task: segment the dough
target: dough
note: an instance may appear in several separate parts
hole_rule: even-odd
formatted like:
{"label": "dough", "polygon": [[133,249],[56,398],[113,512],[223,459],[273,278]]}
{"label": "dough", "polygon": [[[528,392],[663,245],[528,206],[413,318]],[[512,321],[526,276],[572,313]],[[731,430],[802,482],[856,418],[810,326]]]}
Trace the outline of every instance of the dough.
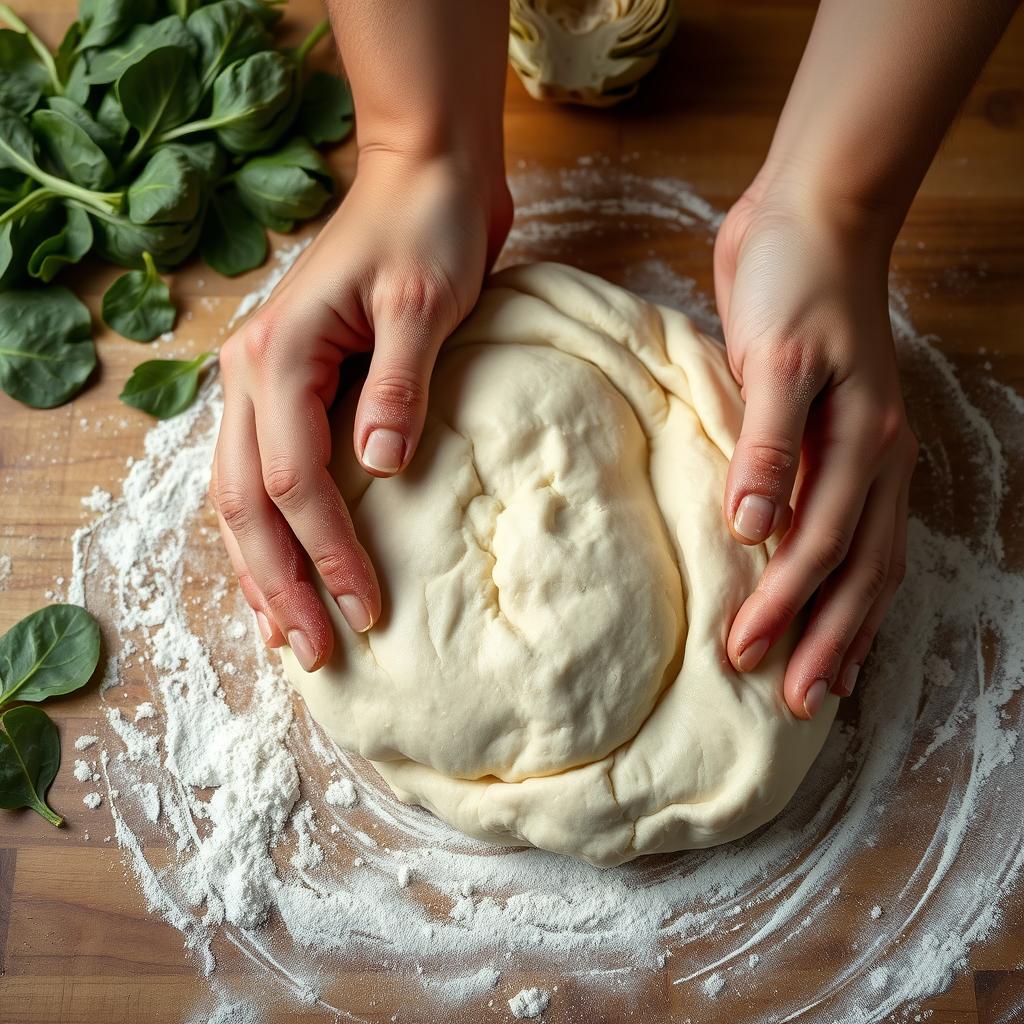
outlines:
{"label": "dough", "polygon": [[732,541],[720,512],[727,462],[741,423],[742,403],[719,344],[699,334],[682,313],[656,306],[596,277],[553,263],[507,269],[491,278],[476,309],[443,348],[433,375],[429,417],[417,454],[403,475],[382,481],[363,473],[352,455],[353,394],[336,415],[334,473],[383,585],[385,614],[368,634],[354,635],[328,598],[338,641],[330,664],[308,675],[285,648],[286,673],[323,727],[340,745],[369,759],[401,800],[424,806],[465,833],[500,845],[532,845],[609,866],[643,854],[709,846],[739,837],[774,817],[791,797],[824,741],[838,701],[830,697],[811,724],[792,717],[782,699],[782,677],[793,637],[780,642],[758,671],[739,677],[724,657],[724,642],[733,614],[756,584],[769,552]]}
{"label": "dough", "polygon": [[673,35],[677,21],[676,0],[510,0],[509,61],[532,97],[602,107],[610,106],[636,94],[639,80],[654,67],[660,54]]}

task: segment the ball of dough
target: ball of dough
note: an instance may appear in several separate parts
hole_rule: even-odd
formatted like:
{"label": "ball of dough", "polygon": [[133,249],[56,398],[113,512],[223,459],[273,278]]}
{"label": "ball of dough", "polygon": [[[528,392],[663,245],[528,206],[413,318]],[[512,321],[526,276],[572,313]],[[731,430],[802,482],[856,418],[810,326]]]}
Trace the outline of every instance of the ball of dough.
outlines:
{"label": "ball of dough", "polygon": [[492,277],[473,313],[445,344],[433,373],[428,419],[417,453],[404,474],[387,480],[371,477],[355,462],[351,440],[356,395],[350,395],[335,416],[333,472],[382,583],[385,612],[372,631],[354,635],[328,598],[338,642],[329,665],[309,675],[284,648],[285,671],[322,726],[341,746],[370,760],[400,799],[422,805],[471,836],[502,845],[532,845],[609,866],[643,854],[709,846],[739,837],[771,819],[790,798],[824,741],[838,702],[830,697],[813,723],[796,720],[782,700],[782,678],[793,638],[782,640],[756,672],[739,676],[723,654],[729,623],[767,564],[767,548],[740,546],[729,534],[720,511],[727,465],[741,423],[742,403],[719,345],[698,333],[682,313],[650,304],[596,277],[555,263],[514,267]]}

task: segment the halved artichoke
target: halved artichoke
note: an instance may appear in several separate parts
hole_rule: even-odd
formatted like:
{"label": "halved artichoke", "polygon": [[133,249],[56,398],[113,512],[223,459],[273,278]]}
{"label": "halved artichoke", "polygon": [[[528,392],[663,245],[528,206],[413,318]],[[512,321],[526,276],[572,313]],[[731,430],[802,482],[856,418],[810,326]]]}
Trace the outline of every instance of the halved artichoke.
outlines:
{"label": "halved artichoke", "polygon": [[677,16],[675,0],[511,0],[509,54],[512,65],[531,96],[594,106],[610,106],[635,94],[640,79],[653,67],[676,27]]}

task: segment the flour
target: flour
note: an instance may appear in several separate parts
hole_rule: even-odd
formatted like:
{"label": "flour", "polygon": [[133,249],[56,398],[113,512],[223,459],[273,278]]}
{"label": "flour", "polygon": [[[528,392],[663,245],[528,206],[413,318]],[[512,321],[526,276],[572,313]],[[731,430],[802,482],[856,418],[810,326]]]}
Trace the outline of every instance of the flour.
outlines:
{"label": "flour", "polygon": [[100,793],[96,792],[90,792],[83,797],[83,804],[89,809],[94,810],[98,808],[102,802],[102,797]]}
{"label": "flour", "polygon": [[12,560],[9,555],[3,554],[0,557],[0,591],[5,590],[12,574]]}
{"label": "flour", "polygon": [[[453,832],[423,811],[396,803],[367,764],[334,748],[285,687],[275,656],[234,623],[250,621],[203,498],[222,399],[216,372],[209,374],[191,411],[152,427],[117,496],[95,500],[94,518],[75,534],[68,600],[84,604],[102,620],[109,643],[99,716],[75,748],[97,750],[113,834],[151,912],[176,928],[210,982],[216,1008],[194,1022],[253,1024],[266,1008],[298,1003],[345,1020],[363,1020],[346,1002],[348,969],[374,979],[372,1019],[408,1019],[403,992],[415,985],[419,1020],[481,1019],[487,1002],[519,998],[493,988],[504,978],[568,978],[611,1019],[625,1019],[636,1002],[660,999],[667,981],[682,988],[694,1019],[740,1019],[778,961],[801,964],[798,983],[772,1006],[779,1020],[876,1024],[948,986],[977,941],[997,932],[1002,903],[1018,890],[1024,859],[1024,780],[1017,747],[1022,721],[1024,583],[1005,505],[1007,481],[1024,466],[1024,401],[982,376],[961,381],[933,343],[916,335],[905,303],[894,293],[892,310],[911,417],[926,444],[915,485],[909,572],[860,684],[796,799],[771,826],[729,846],[602,871],[538,851],[494,851]],[[717,329],[713,308],[694,285],[652,254],[609,266],[600,239],[623,232],[639,241],[657,235],[706,249],[719,215],[674,178],[647,180],[614,168],[581,167],[556,176],[528,171],[513,181],[521,217],[504,257],[507,262],[585,252],[598,270],[659,301],[682,305],[710,330]],[[257,308],[302,249],[302,243],[279,254],[263,286],[242,302],[232,324]],[[849,913],[852,862],[878,864],[872,891]],[[851,928],[849,955],[823,962],[837,913]],[[892,834],[902,838],[898,864],[881,851]],[[156,715],[131,721],[143,695]],[[948,452],[977,452],[957,462],[955,480]]]}
{"label": "flour", "polygon": [[538,988],[530,988],[519,991],[508,1003],[509,1009],[517,1019],[533,1019],[541,1016],[547,1009],[550,1003],[550,993]]}

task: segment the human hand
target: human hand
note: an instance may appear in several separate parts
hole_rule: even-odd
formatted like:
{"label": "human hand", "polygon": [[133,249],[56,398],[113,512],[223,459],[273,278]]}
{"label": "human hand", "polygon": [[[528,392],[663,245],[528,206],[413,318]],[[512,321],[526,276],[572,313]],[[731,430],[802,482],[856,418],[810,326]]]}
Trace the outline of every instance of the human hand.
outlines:
{"label": "human hand", "polygon": [[401,471],[412,457],[423,426],[431,371],[440,345],[474,305],[485,275],[503,243],[511,221],[511,201],[500,166],[487,172],[443,156],[426,160],[372,147],[361,153],[357,178],[342,204],[263,307],[224,346],[220,356],[224,388],[224,413],[214,458],[210,494],[231,561],[266,643],[275,647],[287,642],[307,672],[322,666],[334,648],[330,621],[312,580],[306,557],[354,631],[367,631],[381,613],[380,589],[367,555],[354,534],[351,518],[327,468],[332,451],[328,411],[337,393],[341,363],[352,354],[373,350],[370,368],[359,399],[352,444],[365,470],[382,478]]}
{"label": "human hand", "polygon": [[740,608],[728,633],[727,654],[737,671],[751,671],[806,605],[810,613],[787,667],[784,686],[786,703],[797,717],[812,718],[828,692],[847,697],[905,569],[909,485],[919,447],[907,421],[900,389],[888,309],[888,238],[865,218],[821,212],[810,200],[793,201],[756,182],[727,215],[714,246],[716,295],[731,368],[747,402],[742,431],[731,461],[724,498],[724,515],[737,542],[755,545],[778,531],[783,536],[757,587]]}

